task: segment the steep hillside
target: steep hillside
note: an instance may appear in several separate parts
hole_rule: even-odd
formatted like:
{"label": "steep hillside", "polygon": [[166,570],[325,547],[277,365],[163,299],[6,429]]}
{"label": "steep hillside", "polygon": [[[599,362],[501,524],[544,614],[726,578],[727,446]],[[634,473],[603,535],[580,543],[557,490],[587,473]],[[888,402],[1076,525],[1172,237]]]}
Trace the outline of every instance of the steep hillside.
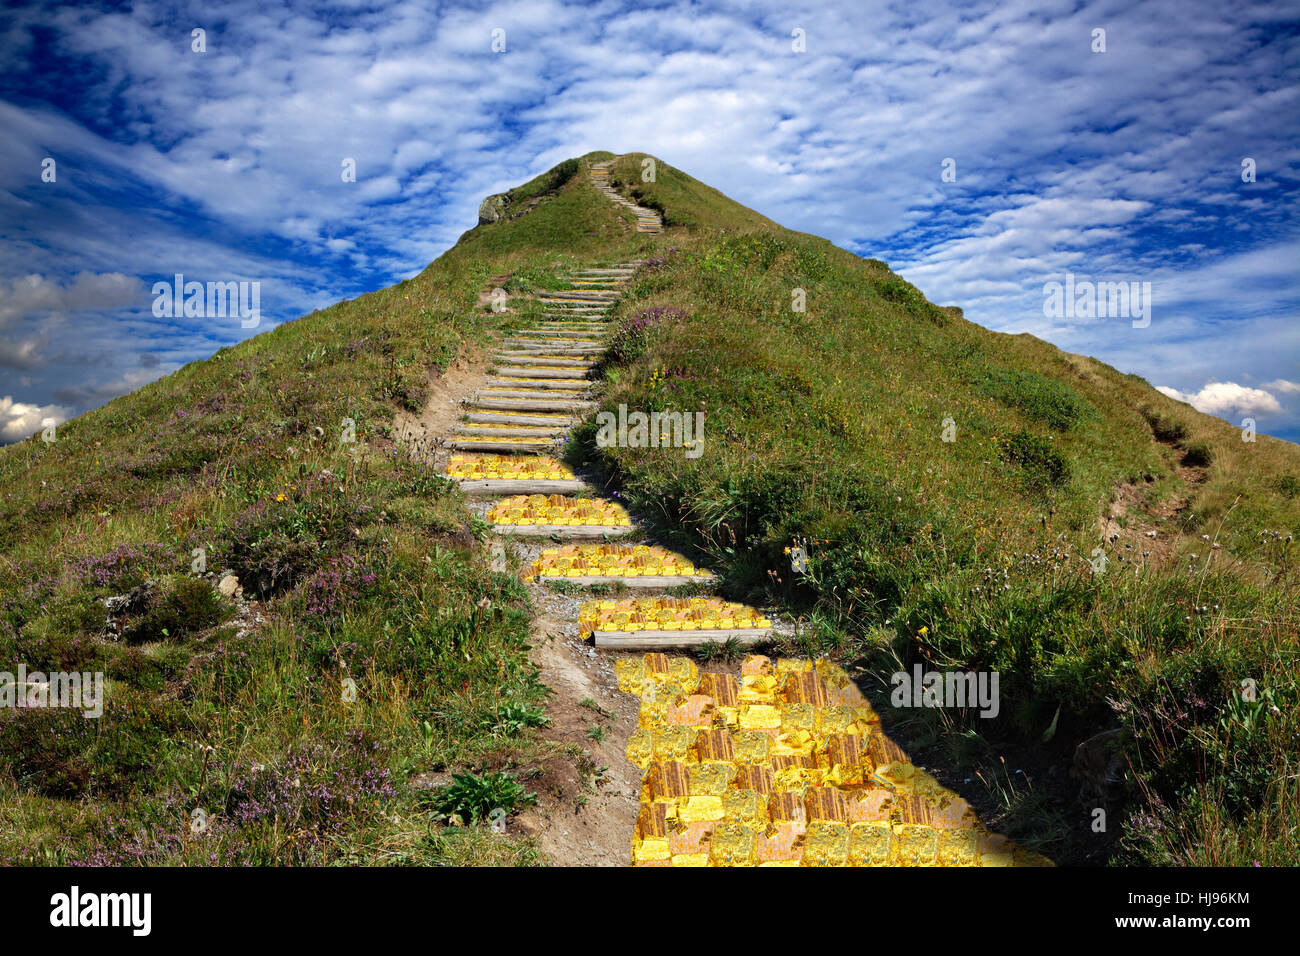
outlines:
{"label": "steep hillside", "polygon": [[[794,616],[776,650],[838,660],[873,698],[892,734],[925,754],[927,767],[1020,842],[1061,862],[1246,863],[1297,860],[1297,599],[1292,538],[1300,526],[1300,448],[1264,436],[1245,444],[1236,429],[1160,395],[1144,381],[1029,337],[995,334],[935,305],[884,265],[779,226],[657,159],[653,183],[643,181],[644,154],[591,153],[517,188],[502,219],[474,228],[417,278],[290,322],[59,427],[54,443],[36,437],[0,452],[0,669],[105,671],[112,704],[96,722],[64,711],[0,710],[0,860],[8,862],[538,862],[535,838],[444,826],[430,776],[449,769],[541,767],[561,751],[591,763],[590,753],[540,726],[548,692],[529,650],[538,609],[515,570],[492,570],[486,525],[400,425],[449,404],[449,384],[487,369],[486,347],[530,317],[490,308],[495,286],[514,296],[570,287],[561,276],[577,267],[645,259],[612,311],[619,324],[603,356],[602,407],[706,413],[703,454],[689,459],[678,449],[598,447],[591,419],[567,451],[573,465],[597,467],[641,521],[720,576],[722,594]],[[1000,672],[1001,714],[889,707],[889,675],[919,662],[932,669]],[[634,216],[604,198],[585,173],[608,158],[612,186],[664,218],[663,234],[636,232]],[[229,571],[245,592],[237,602],[214,591]],[[807,551],[807,569],[792,571],[790,549]],[[195,807],[213,821],[196,831]]]}

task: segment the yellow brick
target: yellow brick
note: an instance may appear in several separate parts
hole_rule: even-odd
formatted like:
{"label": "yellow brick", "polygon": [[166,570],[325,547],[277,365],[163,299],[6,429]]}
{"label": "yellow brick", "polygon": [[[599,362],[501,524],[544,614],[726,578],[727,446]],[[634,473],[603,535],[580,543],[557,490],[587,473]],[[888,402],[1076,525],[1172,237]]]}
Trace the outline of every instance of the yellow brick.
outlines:
{"label": "yellow brick", "polygon": [[644,770],[653,756],[653,744],[651,732],[643,728],[638,728],[629,735],[626,754],[629,761]]}
{"label": "yellow brick", "polygon": [[698,854],[679,854],[672,857],[672,866],[680,866],[707,867],[709,862],[709,854],[705,853]]}
{"label": "yellow brick", "polygon": [[914,824],[900,824],[894,827],[897,840],[895,863],[900,866],[931,866],[935,864],[938,844],[938,831],[932,827]]}
{"label": "yellow brick", "polygon": [[778,729],[781,723],[780,712],[775,706],[767,704],[742,704],[739,710],[739,727],[744,730],[763,729]]}
{"label": "yellow brick", "polygon": [[894,839],[892,829],[888,821],[870,821],[851,824],[850,859],[854,866],[890,866]]}
{"label": "yellow brick", "polygon": [[710,850],[710,862],[716,866],[754,865],[756,861],[756,831],[737,822],[723,821],[714,828]]}
{"label": "yellow brick", "polygon": [[726,819],[758,830],[766,827],[770,820],[768,815],[766,801],[754,790],[733,790],[723,795],[723,810]]}
{"label": "yellow brick", "polygon": [[814,751],[816,740],[810,732],[805,730],[798,730],[786,731],[784,727],[771,746],[770,755],[774,757],[795,755],[812,757]]}
{"label": "yellow brick", "polygon": [[669,840],[665,838],[651,838],[635,842],[633,850],[633,860],[637,862],[652,860],[661,860],[669,858]]}
{"label": "yellow brick", "polygon": [[939,829],[937,864],[943,866],[969,866],[978,865],[977,832],[973,829]]}
{"label": "yellow brick", "polygon": [[677,818],[684,823],[689,823],[722,819],[724,815],[723,801],[721,797],[708,795],[692,795],[679,803],[677,809]]}
{"label": "yellow brick", "polygon": [[778,675],[783,677],[786,673],[801,673],[813,670],[813,662],[810,660],[787,658],[779,659],[775,664],[775,670]]}
{"label": "yellow brick", "polygon": [[802,858],[803,866],[847,866],[850,844],[850,829],[845,823],[826,821],[815,821],[808,824]]}
{"label": "yellow brick", "polygon": [[768,674],[743,675],[738,700],[741,704],[750,703],[771,703],[775,702],[777,684],[775,676]]}
{"label": "yellow brick", "polygon": [[723,796],[727,791],[734,774],[733,767],[729,764],[715,763],[695,764],[689,768],[690,795],[704,795]]}
{"label": "yellow brick", "polygon": [[856,764],[836,764],[823,769],[822,781],[824,785],[842,788],[861,785],[864,781],[864,775],[863,768]]}
{"label": "yellow brick", "polygon": [[694,749],[695,728],[684,726],[663,726],[652,729],[652,740],[654,755],[656,759],[692,762],[696,759]]}
{"label": "yellow brick", "polygon": [[633,695],[640,695],[646,672],[645,662],[643,658],[622,658],[617,660],[615,669],[620,690]]}
{"label": "yellow brick", "polygon": [[816,768],[795,764],[773,769],[773,785],[775,790],[782,791],[796,791],[801,792],[812,786],[820,786],[824,781],[824,772]]}
{"label": "yellow brick", "polygon": [[781,718],[781,726],[783,730],[802,730],[811,733],[815,726],[816,709],[812,704],[804,703],[786,704],[780,708]]}
{"label": "yellow brick", "polygon": [[818,710],[816,718],[815,732],[820,736],[824,736],[836,733],[846,733],[853,732],[849,729],[858,717],[852,707],[837,705],[832,705]]}
{"label": "yellow brick", "polygon": [[714,726],[735,730],[739,727],[739,707],[720,706],[715,710],[714,721]]}
{"label": "yellow brick", "polygon": [[769,758],[772,740],[769,735],[757,730],[741,730],[733,735],[734,760],[738,763],[766,763]]}
{"label": "yellow brick", "polygon": [[664,722],[666,710],[662,703],[653,699],[642,699],[638,713],[638,727],[648,730],[654,730],[660,728]]}
{"label": "yellow brick", "polygon": [[686,693],[692,693],[698,687],[699,681],[698,670],[695,664],[690,659],[682,657],[669,658],[669,674],[671,679],[681,684]]}

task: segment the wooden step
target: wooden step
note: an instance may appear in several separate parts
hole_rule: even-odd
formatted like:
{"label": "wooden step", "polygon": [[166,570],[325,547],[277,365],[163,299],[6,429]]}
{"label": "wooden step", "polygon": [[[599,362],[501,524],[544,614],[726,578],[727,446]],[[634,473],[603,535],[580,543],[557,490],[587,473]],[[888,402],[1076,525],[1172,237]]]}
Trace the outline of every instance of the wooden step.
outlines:
{"label": "wooden step", "polygon": [[528,425],[542,426],[567,429],[577,422],[573,417],[566,415],[557,415],[529,414],[525,412],[473,411],[467,414],[467,419],[470,423],[487,424]]}
{"label": "wooden step", "polygon": [[475,400],[490,399],[525,399],[548,400],[554,399],[576,401],[581,401],[589,395],[589,390],[583,389],[541,389],[484,387],[474,393]]}
{"label": "wooden step", "polygon": [[559,582],[565,582],[585,586],[601,584],[621,584],[631,589],[664,589],[678,587],[685,584],[717,584],[716,576],[693,576],[550,576],[540,576],[536,579],[542,584],[553,584]]}
{"label": "wooden step", "polygon": [[491,398],[477,400],[473,403],[478,409],[491,410],[503,410],[569,412],[583,411],[594,406],[594,402],[569,401],[558,399],[548,400]]}
{"label": "wooden step", "polygon": [[496,365],[497,374],[504,377],[525,378],[538,380],[555,379],[569,379],[586,370],[584,366],[560,367],[532,367],[516,365]]}
{"label": "wooden step", "polygon": [[623,650],[654,650],[697,646],[712,642],[720,644],[732,639],[744,645],[752,645],[772,638],[774,632],[769,628],[755,629],[662,631],[593,631],[593,638],[595,646],[616,648]]}
{"label": "wooden step", "polygon": [[459,479],[458,483],[462,491],[467,494],[489,495],[548,494],[589,491],[591,487],[581,480],[548,479],[528,480],[490,479]]}
{"label": "wooden step", "polygon": [[581,391],[591,387],[594,383],[592,379],[566,377],[557,379],[543,378],[504,376],[499,375],[488,380],[487,388],[496,389],[501,388],[524,389]]}
{"label": "wooden step", "polygon": [[549,454],[554,450],[556,442],[550,441],[532,441],[524,439],[513,442],[495,441],[490,439],[464,438],[453,440],[450,444],[451,448],[459,451],[492,452],[515,454]]}
{"label": "wooden step", "polygon": [[595,364],[595,360],[585,360],[574,358],[560,358],[538,357],[546,353],[525,352],[499,353],[493,356],[493,361],[508,362],[519,362],[526,361],[529,367],[543,367],[556,369],[562,371],[571,370],[590,370]]}
{"label": "wooden step", "polygon": [[486,437],[494,436],[501,437],[534,437],[539,439],[552,440],[562,437],[569,429],[538,426],[524,426],[520,427],[502,426],[476,425],[455,425],[453,430],[456,434],[481,436]]}
{"label": "wooden step", "polygon": [[498,534],[516,536],[549,537],[567,540],[600,540],[607,538],[625,536],[638,529],[632,526],[558,525],[514,525],[492,524],[492,530]]}
{"label": "wooden step", "polygon": [[605,346],[600,344],[580,345],[559,345],[555,343],[538,340],[507,340],[504,345],[518,346],[518,351],[527,352],[531,351],[547,355],[595,355],[605,352]]}
{"label": "wooden step", "polygon": [[543,328],[522,329],[518,334],[522,337],[540,337],[560,339],[595,339],[599,333],[588,330],[574,330]]}

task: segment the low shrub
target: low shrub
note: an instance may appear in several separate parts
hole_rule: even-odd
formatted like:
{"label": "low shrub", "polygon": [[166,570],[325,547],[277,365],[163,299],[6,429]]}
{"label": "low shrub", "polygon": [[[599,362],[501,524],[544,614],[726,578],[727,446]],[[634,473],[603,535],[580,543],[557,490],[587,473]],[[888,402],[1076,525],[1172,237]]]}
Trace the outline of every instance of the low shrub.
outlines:
{"label": "low shrub", "polygon": [[1017,408],[1030,417],[1042,422],[1057,431],[1068,431],[1091,414],[1091,407],[1080,395],[1067,385],[1032,371],[999,369],[986,373],[982,379],[974,383],[980,391],[1011,407]]}
{"label": "low shrub", "polygon": [[1196,467],[1208,467],[1213,459],[1213,453],[1209,445],[1204,440],[1189,444],[1186,448],[1182,461],[1184,465]]}
{"label": "low shrub", "polygon": [[1001,454],[1003,459],[1020,467],[1030,485],[1034,487],[1059,487],[1068,482],[1071,472],[1069,462],[1055,448],[1049,438],[1020,430],[1003,445]]}

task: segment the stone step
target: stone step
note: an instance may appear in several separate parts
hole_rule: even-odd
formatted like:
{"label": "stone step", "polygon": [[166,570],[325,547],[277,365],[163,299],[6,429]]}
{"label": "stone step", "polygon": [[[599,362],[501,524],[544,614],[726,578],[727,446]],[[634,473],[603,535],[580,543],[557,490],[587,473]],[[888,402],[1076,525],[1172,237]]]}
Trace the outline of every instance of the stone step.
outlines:
{"label": "stone step", "polygon": [[601,498],[584,498],[559,495],[517,495],[497,503],[486,515],[488,522],[501,533],[596,539],[612,535],[622,536],[634,530],[630,517],[622,506]]}

